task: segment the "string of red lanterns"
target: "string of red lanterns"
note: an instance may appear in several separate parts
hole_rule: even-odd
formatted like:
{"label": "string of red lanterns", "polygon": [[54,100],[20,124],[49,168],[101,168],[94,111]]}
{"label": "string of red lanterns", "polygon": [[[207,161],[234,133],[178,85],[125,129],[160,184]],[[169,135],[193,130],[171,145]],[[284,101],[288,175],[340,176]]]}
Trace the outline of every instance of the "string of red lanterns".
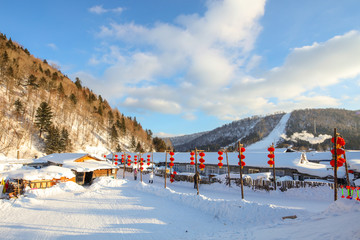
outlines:
{"label": "string of red lanterns", "polygon": [[[336,147],[337,163],[337,167],[339,167],[343,166],[346,161],[342,156],[345,154],[345,150],[342,148],[344,147],[346,143],[344,139],[340,137],[337,137]],[[330,164],[333,168],[335,165],[335,159],[333,159],[330,162]],[[334,157],[335,153],[335,150],[333,149],[331,151]],[[334,138],[333,139],[332,137],[331,142],[334,143]]]}
{"label": "string of red lanterns", "polygon": [[174,152],[171,152],[169,153],[171,157],[170,158],[171,163],[170,161],[169,165],[170,169],[174,166],[174,163],[173,163],[175,159],[174,159],[173,155],[174,157]]}
{"label": "string of red lanterns", "polygon": [[128,159],[127,162],[128,160],[127,165],[130,166],[131,166],[131,155],[126,156],[128,157]]}
{"label": "string of red lanterns", "polygon": [[200,158],[199,161],[200,163],[199,167],[201,171],[203,171],[205,167],[205,163],[204,165],[205,159],[203,158],[205,155],[205,153],[204,152],[200,152],[199,154]]}
{"label": "string of red lanterns", "polygon": [[177,173],[175,170],[170,176],[170,182],[173,183],[174,181],[175,176]]}
{"label": "string of red lanterns", "polygon": [[121,156],[121,162],[123,165],[125,161],[124,157],[126,156],[122,155]]}
{"label": "string of red lanterns", "polygon": [[218,167],[221,168],[222,168],[223,164],[222,162],[223,158],[223,156],[222,158],[223,152],[222,151],[218,151],[218,156],[219,154],[218,161],[219,159]]}
{"label": "string of red lanterns", "polygon": [[118,165],[118,155],[115,155],[115,160],[114,164],[117,165]]}
{"label": "string of red lanterns", "polygon": [[137,160],[138,162],[137,156],[138,155],[134,155],[134,165],[137,165]]}
{"label": "string of red lanterns", "polygon": [[190,159],[191,160],[190,165],[195,165],[195,161],[194,163],[195,158],[194,157],[195,153],[194,152],[190,152],[190,156],[191,154]]}
{"label": "string of red lanterns", "polygon": [[141,168],[140,166],[140,171],[143,171],[145,169],[143,168],[144,162],[143,163],[144,158],[142,156],[140,159],[140,164]]}
{"label": "string of red lanterns", "polygon": [[267,162],[271,168],[272,166],[273,168],[273,166],[275,163],[274,159],[275,157],[275,153],[274,155],[275,148],[272,146],[268,148],[269,153],[268,155],[269,161]]}
{"label": "string of red lanterns", "polygon": [[150,159],[151,155],[147,155],[147,165],[150,166],[150,162],[151,160]]}
{"label": "string of red lanterns", "polygon": [[243,147],[241,147],[240,150],[240,155],[238,155],[239,160],[238,164],[240,167],[240,157],[242,161],[241,162],[241,167],[242,169],[245,165],[246,167],[246,164],[244,160],[245,159],[245,155],[242,153],[246,151],[247,150]]}

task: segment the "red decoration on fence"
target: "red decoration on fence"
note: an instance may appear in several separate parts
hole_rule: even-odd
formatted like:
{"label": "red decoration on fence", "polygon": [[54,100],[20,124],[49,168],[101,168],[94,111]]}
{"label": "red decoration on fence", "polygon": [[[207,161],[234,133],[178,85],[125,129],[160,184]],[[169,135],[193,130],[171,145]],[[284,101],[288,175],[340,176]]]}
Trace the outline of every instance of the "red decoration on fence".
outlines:
{"label": "red decoration on fence", "polygon": [[222,168],[223,164],[222,162],[223,158],[223,156],[222,158],[223,153],[224,152],[220,151],[218,152],[219,156],[218,158],[219,162],[218,164],[219,168]]}
{"label": "red decoration on fence", "polygon": [[204,152],[200,152],[199,154],[200,158],[199,160],[200,164],[199,167],[201,171],[203,171],[205,167],[205,163],[204,165],[205,159],[202,158],[206,155],[205,154]]}
{"label": "red decoration on fence", "polygon": [[268,148],[269,153],[268,155],[269,161],[267,162],[271,168],[272,166],[273,168],[273,166],[275,163],[274,159],[275,157],[275,153],[274,155],[275,148],[272,146]]}

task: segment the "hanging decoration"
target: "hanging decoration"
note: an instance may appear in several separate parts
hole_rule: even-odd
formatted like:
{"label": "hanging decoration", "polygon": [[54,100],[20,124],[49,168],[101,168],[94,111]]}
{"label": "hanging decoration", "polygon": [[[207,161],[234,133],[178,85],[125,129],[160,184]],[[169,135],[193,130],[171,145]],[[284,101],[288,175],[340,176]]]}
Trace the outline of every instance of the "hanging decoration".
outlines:
{"label": "hanging decoration", "polygon": [[170,152],[169,155],[170,153],[170,160],[171,162],[169,164],[170,169],[172,169],[174,165],[173,161],[174,163],[174,159],[173,155],[174,157],[174,152]]}
{"label": "hanging decoration", "polygon": [[175,170],[170,176],[170,182],[173,183],[174,181],[175,176],[177,173]]}
{"label": "hanging decoration", "polygon": [[195,158],[194,157],[195,153],[194,152],[190,152],[190,156],[191,154],[190,159],[191,160],[190,165],[195,165],[195,161],[194,163]]}
{"label": "hanging decoration", "polygon": [[272,146],[268,148],[269,153],[268,155],[269,161],[267,162],[269,165],[269,167],[273,167],[273,166],[275,163],[274,159],[275,157],[274,153],[275,149],[274,146]]}
{"label": "hanging decoration", "polygon": [[137,164],[138,158],[137,160],[137,155],[135,155],[134,158],[134,165],[138,165]]}
{"label": "hanging decoration", "polygon": [[114,164],[117,165],[118,165],[118,155],[115,155],[115,160]]}
{"label": "hanging decoration", "polygon": [[121,163],[124,164],[125,162],[125,156],[123,155],[121,155]]}
{"label": "hanging decoration", "polygon": [[144,164],[143,160],[144,162],[144,158],[141,157],[140,160],[140,164],[141,168],[140,166],[140,171],[143,171],[144,170],[143,166]]}
{"label": "hanging decoration", "polygon": [[360,201],[359,194],[360,187],[358,187],[356,188],[357,192],[357,195],[356,200],[359,201]]}
{"label": "hanging decoration", "polygon": [[126,161],[128,161],[127,165],[130,166],[131,166],[131,155],[126,156],[128,157],[128,160]]}
{"label": "hanging decoration", "polygon": [[[342,167],[345,163],[346,162],[343,156],[345,154],[345,150],[342,148],[344,147],[346,143],[344,139],[341,137],[337,137],[336,148],[336,152],[337,160],[336,158],[337,163],[337,167]],[[335,167],[335,160],[334,158],[335,154],[335,150],[333,149],[332,148],[331,152],[333,156],[333,158],[330,162],[330,165],[333,167]],[[332,137],[331,142],[334,143],[334,138],[333,139]]]}
{"label": "hanging decoration", "polygon": [[346,198],[348,199],[352,199],[351,192],[351,186],[346,186],[346,187],[348,191],[348,196]]}
{"label": "hanging decoration", "polygon": [[222,168],[223,164],[222,162],[223,158],[223,156],[222,158],[223,152],[222,151],[218,151],[218,156],[219,154],[218,161],[219,159],[218,167],[221,168]]}
{"label": "hanging decoration", "polygon": [[151,155],[147,155],[147,165],[150,166],[151,162],[150,164],[151,159],[150,161]]}
{"label": "hanging decoration", "polygon": [[205,167],[205,163],[204,165],[205,159],[203,158],[205,155],[205,153],[204,152],[200,152],[199,154],[200,158],[199,161],[200,163],[199,167],[201,171],[203,171]]}
{"label": "hanging decoration", "polygon": [[240,158],[241,160],[241,167],[242,169],[245,165],[246,167],[246,164],[244,160],[245,159],[245,155],[243,153],[247,150],[243,147],[241,147],[240,150],[240,155],[238,155],[239,160],[238,164],[240,167]]}
{"label": "hanging decoration", "polygon": [[340,186],[342,194],[341,198],[345,198],[344,193],[344,186],[342,185]]}

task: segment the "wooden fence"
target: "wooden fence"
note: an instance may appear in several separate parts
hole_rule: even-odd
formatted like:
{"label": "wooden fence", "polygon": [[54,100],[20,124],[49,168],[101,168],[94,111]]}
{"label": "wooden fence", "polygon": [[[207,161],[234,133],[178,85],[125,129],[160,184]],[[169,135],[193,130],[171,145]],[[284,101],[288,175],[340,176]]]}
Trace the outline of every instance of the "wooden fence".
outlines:
{"label": "wooden fence", "polygon": [[[323,186],[327,186],[331,188],[332,190],[334,187],[334,183],[311,182],[301,181],[297,181],[293,180],[295,181],[285,181],[277,182],[277,188],[278,188],[282,191],[286,191],[287,189],[296,188],[316,187]],[[252,188],[253,189],[265,190],[269,191],[274,189],[274,185],[273,181],[260,179],[253,180],[248,178],[244,178],[243,181],[244,186],[247,186]],[[238,186],[240,186],[240,179],[238,178],[231,178],[230,181],[235,183]],[[229,184],[228,179],[226,183],[227,185]]]}

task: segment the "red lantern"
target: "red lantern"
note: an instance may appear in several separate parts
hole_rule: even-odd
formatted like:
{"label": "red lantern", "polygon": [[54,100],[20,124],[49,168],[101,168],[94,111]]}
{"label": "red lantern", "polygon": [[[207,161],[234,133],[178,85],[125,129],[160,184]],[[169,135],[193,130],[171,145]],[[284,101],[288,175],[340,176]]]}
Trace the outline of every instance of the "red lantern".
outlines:
{"label": "red lantern", "polygon": [[115,155],[115,158],[118,158],[118,155]]}
{"label": "red lantern", "polygon": [[223,164],[221,161],[220,163],[218,163],[219,168],[222,168]]}
{"label": "red lantern", "polygon": [[106,160],[107,156],[106,155],[103,156]]}
{"label": "red lantern", "polygon": [[241,147],[241,153],[244,153],[246,150],[244,147]]}
{"label": "red lantern", "polygon": [[221,155],[219,156],[223,155],[223,152],[222,151],[218,151],[218,155]]}

